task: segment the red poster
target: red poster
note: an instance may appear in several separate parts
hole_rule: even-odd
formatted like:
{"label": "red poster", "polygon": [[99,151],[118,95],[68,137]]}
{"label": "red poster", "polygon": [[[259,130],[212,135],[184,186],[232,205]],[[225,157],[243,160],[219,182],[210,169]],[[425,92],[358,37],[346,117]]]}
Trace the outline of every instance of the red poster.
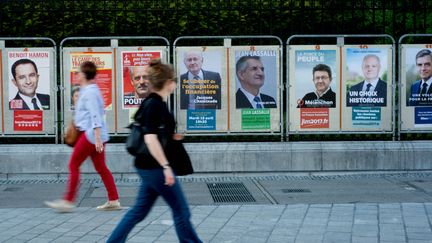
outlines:
{"label": "red poster", "polygon": [[14,110],[14,131],[43,131],[43,111],[41,110]]}
{"label": "red poster", "polygon": [[[112,52],[77,52],[75,53],[71,53],[71,71],[70,69],[71,77],[71,97],[75,96],[74,95],[75,87],[79,87],[79,78],[78,73],[80,65],[85,61],[91,61],[95,63],[97,67],[97,74],[95,78],[95,81],[99,88],[105,105],[105,110],[112,110],[112,88],[113,84],[112,70],[113,66],[112,59]],[[74,101],[75,100],[71,99],[71,109],[74,109]]]}
{"label": "red poster", "polygon": [[300,128],[304,129],[317,128],[329,128],[329,108],[300,108]]}
{"label": "red poster", "polygon": [[146,72],[144,66],[148,65],[151,60],[157,58],[161,58],[161,51],[126,51],[122,52],[123,88],[123,109],[132,108],[138,108],[144,98],[147,97],[149,91],[147,87],[143,82],[142,78],[145,76]]}

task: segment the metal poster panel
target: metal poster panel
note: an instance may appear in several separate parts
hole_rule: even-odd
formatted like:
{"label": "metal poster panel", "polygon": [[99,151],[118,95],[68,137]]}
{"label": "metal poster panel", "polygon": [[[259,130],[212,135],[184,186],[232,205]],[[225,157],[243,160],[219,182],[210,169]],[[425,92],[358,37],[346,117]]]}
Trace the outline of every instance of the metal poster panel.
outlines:
{"label": "metal poster panel", "polygon": [[105,114],[105,118],[109,133],[115,133],[115,123],[114,119],[115,115],[114,102],[114,74],[113,76],[114,69],[113,52],[111,48],[107,47],[69,47],[67,48],[63,48],[63,58],[62,62],[63,68],[63,76],[65,90],[64,91],[64,110],[69,112],[64,112],[65,121],[67,122],[72,118],[76,100],[79,94],[79,77],[78,75],[80,64],[86,61],[91,61],[95,63],[97,67],[97,73],[95,79],[95,81],[100,90],[104,102]]}
{"label": "metal poster panel", "polygon": [[5,133],[55,134],[54,125],[54,118],[56,87],[54,78],[55,74],[53,48],[7,48],[3,57],[6,69],[3,76],[5,82],[3,84],[6,103],[4,109],[6,119],[5,122]]}
{"label": "metal poster panel", "polygon": [[392,79],[392,45],[347,45],[343,47],[342,66],[342,84],[341,88],[342,92],[342,131],[392,131]]}
{"label": "metal poster panel", "polygon": [[401,86],[400,90],[401,110],[401,128],[400,126],[401,131],[418,130],[423,130],[428,131],[432,130],[432,49],[430,44],[402,44],[401,49],[402,55],[400,60],[401,64]]}
{"label": "metal poster panel", "polygon": [[176,66],[178,82],[177,85],[177,120],[179,132],[222,132],[227,131],[227,112],[228,108],[227,101],[228,99],[226,83],[226,49],[222,47],[176,47]]}
{"label": "metal poster panel", "polygon": [[340,73],[339,70],[339,47],[332,45],[295,45],[289,47],[288,53],[290,62],[289,65],[289,131],[294,132],[303,131],[307,132],[314,131],[338,131],[340,128],[340,106],[339,99],[340,95],[339,88]]}
{"label": "metal poster panel", "polygon": [[230,131],[237,132],[279,132],[281,123],[280,110],[280,84],[281,80],[280,67],[280,46],[233,46],[230,51]]}
{"label": "metal poster panel", "polygon": [[147,66],[151,59],[160,58],[165,63],[167,62],[168,50],[166,47],[158,46],[153,47],[149,46],[145,47],[134,47],[129,46],[125,47],[119,47],[116,63],[117,69],[117,80],[121,80],[121,82],[117,82],[116,92],[117,96],[117,104],[118,110],[116,120],[117,118],[117,133],[128,133],[131,131],[126,128],[130,123],[134,121],[134,116],[141,103],[150,92],[147,76]]}

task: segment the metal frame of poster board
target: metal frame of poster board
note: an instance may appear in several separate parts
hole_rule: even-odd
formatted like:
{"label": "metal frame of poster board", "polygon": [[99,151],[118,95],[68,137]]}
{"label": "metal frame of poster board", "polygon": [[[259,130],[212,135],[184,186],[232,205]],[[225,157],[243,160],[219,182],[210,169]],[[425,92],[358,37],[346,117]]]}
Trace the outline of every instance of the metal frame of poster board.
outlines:
{"label": "metal frame of poster board", "polygon": [[[279,82],[276,87],[278,94],[279,102],[276,102],[276,105],[279,105],[279,120],[278,131],[255,131],[251,130],[233,131],[231,130],[230,123],[232,122],[231,109],[229,102],[228,101],[227,110],[226,125],[227,129],[218,131],[211,132],[202,130],[195,132],[189,131],[185,129],[185,134],[189,136],[198,136],[243,135],[280,135],[282,142],[284,129],[283,118],[283,87],[284,89],[283,80],[283,50],[282,52],[283,42],[279,37],[275,36],[264,35],[262,36],[186,36],[178,37],[173,43],[173,58],[175,67],[177,67],[177,56],[176,47],[192,47],[190,48],[204,47],[208,48],[215,47],[222,47],[226,51],[228,51],[233,47],[264,47],[268,45],[232,45],[231,40],[253,40],[260,41],[267,40],[277,42],[278,44],[267,46],[278,46],[279,58],[278,62],[279,64]],[[227,60],[226,66],[226,76],[221,78],[227,80],[227,89],[231,90],[229,86],[231,85],[231,80],[229,69],[231,60]],[[180,112],[177,102],[179,94],[179,88],[177,88],[175,94],[175,100],[174,104],[176,117],[178,117]],[[198,45],[187,45],[179,46],[178,42],[186,40],[198,42]],[[221,45],[209,45],[201,44],[206,41],[210,41],[214,42],[214,40],[222,40]],[[228,100],[230,100],[231,93],[227,92]],[[227,55],[228,55],[232,55],[228,52]],[[231,58],[227,56],[227,59]],[[221,99],[222,101],[222,94]]]}
{"label": "metal frame of poster board", "polygon": [[[65,112],[71,112],[71,105],[69,101],[66,105],[64,100],[66,97],[71,98],[70,95],[65,95],[65,91],[71,91],[65,79],[65,69],[64,50],[68,49],[79,50],[86,50],[90,53],[94,51],[97,55],[99,48],[103,52],[108,50],[112,52],[112,89],[114,92],[112,96],[113,110],[112,124],[108,123],[110,130],[109,132],[110,136],[124,136],[128,133],[118,125],[119,117],[118,116],[121,108],[123,107],[120,106],[122,97],[121,80],[117,79],[122,76],[122,70],[118,70],[121,66],[121,55],[121,51],[125,48],[136,49],[137,51],[148,50],[153,46],[143,45],[119,45],[119,40],[121,40],[136,43],[160,42],[161,43],[156,49],[160,50],[165,47],[165,56],[167,61],[169,60],[170,52],[169,48],[170,44],[166,38],[158,36],[104,36],[102,37],[69,37],[62,40],[59,46],[60,52],[60,58],[61,66],[60,64],[61,82],[61,106],[63,111],[62,114],[62,134],[64,133],[65,127]],[[83,45],[90,41],[110,41],[110,45],[99,45],[95,46]],[[65,42],[79,42],[79,44],[77,45],[65,47]]]}
{"label": "metal frame of poster board", "polygon": [[[22,49],[23,52],[35,50],[40,51],[48,51],[52,54],[48,61],[51,70],[48,74],[50,78],[49,89],[49,107],[48,111],[43,111],[41,119],[43,120],[38,123],[43,127],[41,132],[37,131],[27,132],[25,131],[17,133],[6,133],[4,116],[5,118],[5,109],[9,108],[5,101],[5,82],[1,82],[2,113],[1,118],[1,133],[3,137],[51,137],[55,139],[55,143],[58,143],[58,124],[57,113],[58,109],[57,104],[57,92],[58,88],[57,81],[57,51],[56,53],[57,44],[53,39],[45,37],[0,37],[0,49],[1,57],[0,62],[2,81],[8,73],[9,69],[4,63],[8,63],[6,54],[8,49],[13,51]],[[53,46],[45,46],[40,44],[23,47],[6,47],[6,43],[10,41],[49,43]],[[44,132],[44,127],[46,128],[47,123],[52,125],[52,132]],[[53,113],[46,119],[43,114],[47,112]],[[32,125],[26,124],[30,126],[38,127],[34,124]],[[33,114],[33,116],[38,116],[41,114]],[[27,115],[22,114],[24,118]],[[12,128],[16,125],[12,124]],[[4,70],[8,70],[5,73]]]}
{"label": "metal frame of poster board", "polygon": [[[395,90],[396,86],[395,79],[395,67],[396,63],[395,58],[395,41],[392,36],[385,34],[374,34],[368,35],[364,34],[358,35],[338,35],[294,35],[288,38],[286,44],[286,50],[287,54],[286,61],[287,70],[286,77],[287,82],[286,87],[287,92],[286,101],[287,105],[286,109],[287,119],[286,117],[287,129],[287,140],[289,140],[289,135],[294,134],[393,134],[393,141],[395,138]],[[391,118],[392,120],[391,131],[346,131],[342,130],[342,125],[339,121],[339,129],[334,131],[316,131],[318,130],[310,131],[290,131],[290,115],[289,111],[290,105],[289,101],[290,97],[290,88],[291,84],[290,79],[290,60],[289,56],[290,50],[290,46],[296,46],[291,44],[290,43],[295,39],[326,39],[335,38],[336,40],[335,47],[339,48],[340,63],[343,56],[342,49],[345,45],[345,38],[356,39],[383,39],[391,41],[392,51],[392,59],[391,63],[392,67],[392,76],[391,80],[392,94],[392,101]],[[343,82],[342,69],[341,63],[338,66],[339,72],[339,76],[337,82],[339,83],[339,95],[342,88],[340,86]],[[325,41],[324,44],[311,43],[307,42],[311,44],[301,44],[304,45],[318,46],[323,45],[332,45]],[[340,119],[342,114],[342,101],[339,97],[339,105],[338,107]],[[358,45],[367,48],[368,44]],[[350,43],[349,45],[355,45]]]}
{"label": "metal frame of poster board", "polygon": [[[405,45],[415,45],[420,47],[422,45],[424,46],[423,49],[428,49],[432,50],[432,43],[428,44],[422,43],[418,43],[413,40],[416,43],[404,44],[403,42],[405,38],[417,39],[421,37],[432,37],[432,34],[405,34],[400,37],[398,41],[398,47],[399,69],[399,73],[398,77],[399,79],[398,83],[399,91],[399,101],[398,118],[399,116],[398,123],[398,140],[400,140],[400,134],[405,133],[430,133],[432,130],[432,126],[421,126],[418,128],[406,129],[402,129],[403,124],[406,119],[403,119],[408,112],[402,112],[402,102],[406,102],[406,100],[402,100],[402,96],[406,98],[406,95],[402,95],[402,91],[404,86],[402,83],[402,78],[405,73],[402,73],[402,70],[405,70],[404,63],[405,65],[405,60],[403,60],[403,54]],[[403,108],[408,108],[405,104]],[[405,86],[407,81],[405,80]],[[428,107],[432,107],[432,105]],[[418,106],[413,106],[416,107]]]}

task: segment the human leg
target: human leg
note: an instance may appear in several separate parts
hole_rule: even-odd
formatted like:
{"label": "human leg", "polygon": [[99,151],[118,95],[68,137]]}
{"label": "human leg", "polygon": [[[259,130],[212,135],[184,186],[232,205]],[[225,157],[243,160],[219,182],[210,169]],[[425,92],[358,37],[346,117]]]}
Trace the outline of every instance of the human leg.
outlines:
{"label": "human leg", "polygon": [[71,212],[75,206],[73,203],[75,200],[76,195],[79,182],[80,173],[79,169],[81,165],[90,154],[89,150],[85,142],[84,134],[81,132],[79,136],[75,145],[69,161],[69,175],[67,187],[64,195],[63,199],[56,200],[52,201],[44,201],[45,205],[52,208],[57,210],[60,212]]}
{"label": "human leg", "polygon": [[135,205],[128,211],[114,230],[107,242],[110,243],[125,242],[128,235],[135,225],[144,219],[150,211],[154,203],[158,196],[157,192],[151,187],[149,177],[151,176],[148,171],[144,170],[137,169],[140,176],[142,180],[139,190]]}
{"label": "human leg", "polygon": [[105,158],[105,149],[100,153],[96,151],[95,146],[92,144],[86,139],[88,144],[92,146],[94,151],[92,151],[91,155],[90,155],[94,165],[95,169],[101,177],[107,191],[109,201],[114,201],[119,199],[117,189],[115,184],[114,179],[110,171],[106,165]]}
{"label": "human leg", "polygon": [[164,199],[170,207],[172,211],[175,224],[175,228],[180,242],[195,243],[200,243],[202,242],[199,238],[190,220],[190,211],[179,182],[176,177],[176,183],[172,186],[167,186],[163,184],[164,176],[162,170],[160,170],[162,183],[158,184],[159,185],[157,189],[158,192]]}
{"label": "human leg", "polygon": [[64,195],[63,199],[70,202],[74,202],[76,197],[77,190],[80,178],[80,167],[87,157],[91,154],[92,148],[88,146],[87,140],[85,137],[85,133],[81,132],[77,141],[74,147],[69,163],[69,174],[68,183],[65,195]]}

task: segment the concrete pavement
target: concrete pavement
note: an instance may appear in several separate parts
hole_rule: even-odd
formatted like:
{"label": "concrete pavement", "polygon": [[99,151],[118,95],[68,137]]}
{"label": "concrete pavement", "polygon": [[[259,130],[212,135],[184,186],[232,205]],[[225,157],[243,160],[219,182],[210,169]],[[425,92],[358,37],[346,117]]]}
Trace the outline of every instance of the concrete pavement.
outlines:
{"label": "concrete pavement", "polygon": [[[351,242],[385,242],[389,243],[406,242],[432,242],[432,175],[428,171],[415,173],[387,173],[339,174],[335,175],[323,174],[316,175],[300,174],[266,174],[216,175],[198,174],[180,179],[192,212],[192,220],[203,242],[276,242]],[[104,242],[127,209],[113,212],[97,212],[94,207],[106,201],[105,192],[97,176],[90,175],[84,178],[81,185],[77,208],[74,213],[60,214],[43,207],[42,200],[58,198],[64,190],[65,178],[14,178],[0,181],[0,242]],[[169,208],[160,199],[147,218],[136,227],[130,235],[129,242],[177,242]],[[122,204],[127,207],[133,204],[139,180],[133,175],[127,178],[116,178]]]}

